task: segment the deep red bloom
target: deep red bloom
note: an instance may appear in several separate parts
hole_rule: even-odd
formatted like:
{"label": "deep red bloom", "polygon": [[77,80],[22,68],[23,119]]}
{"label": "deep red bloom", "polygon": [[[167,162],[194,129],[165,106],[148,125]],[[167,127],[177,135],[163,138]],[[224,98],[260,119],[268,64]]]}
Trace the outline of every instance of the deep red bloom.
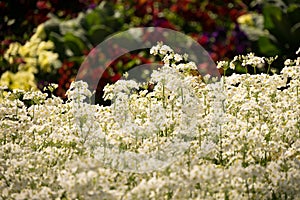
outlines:
{"label": "deep red bloom", "polygon": [[48,10],[51,8],[51,4],[50,6],[49,2],[45,1],[37,1],[36,5],[38,9],[43,10],[43,9]]}

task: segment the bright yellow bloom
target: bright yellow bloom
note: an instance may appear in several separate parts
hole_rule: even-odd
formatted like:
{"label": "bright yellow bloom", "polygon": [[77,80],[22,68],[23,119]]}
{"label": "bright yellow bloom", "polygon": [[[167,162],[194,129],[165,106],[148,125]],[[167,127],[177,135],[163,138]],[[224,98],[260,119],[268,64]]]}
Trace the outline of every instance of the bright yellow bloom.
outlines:
{"label": "bright yellow bloom", "polygon": [[46,38],[46,34],[44,29],[44,25],[42,24],[40,24],[37,28],[35,33],[32,37],[31,39],[33,39],[33,40],[37,38],[44,39]]}
{"label": "bright yellow bloom", "polygon": [[38,46],[41,41],[38,37],[37,39],[33,40],[31,39],[24,44],[26,45],[21,46],[19,50],[19,54],[23,57],[36,57],[37,53]]}
{"label": "bright yellow bloom", "polygon": [[12,43],[9,45],[9,49],[4,53],[4,58],[11,64],[13,64],[14,60],[14,57],[17,56],[18,52],[19,54],[19,49],[21,46],[21,44],[16,42],[17,43]]}
{"label": "bright yellow bloom", "polygon": [[56,47],[52,41],[44,41],[46,34],[45,36],[44,26],[40,25],[37,29],[35,34],[23,45],[17,42],[10,44],[9,49],[5,52],[4,57],[10,64],[14,64],[16,58],[20,58],[23,62],[19,64],[18,69],[20,71],[24,71],[35,74],[40,72],[39,70],[43,71],[41,72],[51,73],[52,70],[60,67],[61,63],[58,58],[58,54],[51,51]]}
{"label": "bright yellow bloom", "polygon": [[253,16],[250,12],[249,14],[245,14],[239,17],[238,16],[237,22],[240,24],[244,24],[249,26],[253,26],[254,25]]}
{"label": "bright yellow bloom", "polygon": [[13,73],[9,71],[5,71],[7,72],[3,73],[0,79],[0,86],[6,86],[10,89],[12,90],[15,89],[19,89],[27,91],[32,90],[30,89],[37,90],[36,84],[35,81],[34,74],[30,72],[24,71],[20,71],[16,73]]}
{"label": "bright yellow bloom", "polygon": [[55,49],[54,48],[54,44],[53,42],[49,40],[50,41],[41,41],[38,45],[37,53],[38,51],[38,53],[42,51],[49,50]]}
{"label": "bright yellow bloom", "polygon": [[42,71],[50,73],[52,68],[51,67],[54,62],[58,59],[58,54],[56,53],[54,53],[50,51],[42,51],[39,53],[38,62],[40,67]]}
{"label": "bright yellow bloom", "polygon": [[27,57],[25,57],[24,59],[23,57],[24,63],[22,63],[18,66],[18,70],[21,71],[27,71],[35,74],[39,72],[38,71],[36,67],[37,63],[37,58]]}

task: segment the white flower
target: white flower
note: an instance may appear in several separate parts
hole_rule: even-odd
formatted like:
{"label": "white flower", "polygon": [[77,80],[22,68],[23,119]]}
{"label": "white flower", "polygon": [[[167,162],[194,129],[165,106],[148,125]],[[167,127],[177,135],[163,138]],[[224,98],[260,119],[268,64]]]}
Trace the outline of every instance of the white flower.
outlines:
{"label": "white flower", "polygon": [[284,63],[285,66],[290,66],[292,64],[292,60],[290,59],[286,59]]}
{"label": "white flower", "polygon": [[296,61],[295,59],[295,64],[296,66],[300,66],[300,57],[297,57]]}
{"label": "white flower", "polygon": [[113,90],[114,92],[114,94],[123,93],[129,94],[133,91],[131,90],[137,89],[139,88],[139,84],[136,81],[132,80],[118,80],[115,84],[115,86]]}
{"label": "white flower", "polygon": [[91,91],[88,89],[88,85],[87,83],[80,80],[81,81],[72,82],[69,89],[66,93],[66,96],[67,94],[69,100],[76,100],[80,102],[87,98],[90,98],[92,95]]}
{"label": "white flower", "polygon": [[217,64],[217,69],[223,68],[227,63],[227,61],[218,61]]}
{"label": "white flower", "polygon": [[125,72],[123,75],[124,78],[127,79],[129,75],[128,72]]}
{"label": "white flower", "polygon": [[166,55],[168,53],[172,53],[173,51],[170,47],[166,45],[162,45],[160,49],[159,48],[159,53],[162,55]]}
{"label": "white flower", "polygon": [[159,47],[157,46],[153,46],[150,50],[150,54],[155,55],[157,55],[159,51]]}
{"label": "white flower", "polygon": [[300,52],[300,46],[296,52],[296,54],[299,54]]}
{"label": "white flower", "polygon": [[163,59],[163,61],[165,64],[169,64],[171,62],[169,61],[173,59],[173,54],[166,54]]}
{"label": "white flower", "polygon": [[193,70],[198,70],[198,69],[195,63],[194,62],[190,62],[185,64],[182,63],[175,66],[176,69],[180,71],[185,71],[183,72]]}
{"label": "white flower", "polygon": [[234,70],[235,68],[235,66],[233,62],[230,62],[230,66],[229,64],[230,69]]}
{"label": "white flower", "polygon": [[183,59],[182,56],[176,53],[175,55],[174,53],[174,60],[177,62],[181,61]]}

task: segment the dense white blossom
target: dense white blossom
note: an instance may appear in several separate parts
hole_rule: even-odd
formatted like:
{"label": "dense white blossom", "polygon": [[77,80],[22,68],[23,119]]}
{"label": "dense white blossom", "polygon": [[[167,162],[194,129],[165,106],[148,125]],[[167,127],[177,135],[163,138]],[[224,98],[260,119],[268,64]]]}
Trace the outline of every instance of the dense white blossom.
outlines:
{"label": "dense white blossom", "polygon": [[[86,101],[93,96],[85,82],[74,82],[67,93],[69,100],[65,102],[54,96],[48,98],[40,92],[28,92],[20,91],[6,92],[4,87],[0,89],[0,199],[300,199],[300,146],[299,131],[300,99],[299,95],[300,79],[300,67],[295,60],[291,65],[285,66],[279,75],[266,75],[234,74],[214,83],[194,82],[196,77],[184,72],[195,68],[195,63],[177,64],[180,57],[167,47],[160,43],[151,50],[154,55],[162,54],[162,59],[167,55],[172,54],[174,58],[169,60],[172,65],[165,65],[159,70],[155,70],[151,76],[152,90],[142,90],[135,81],[123,80],[105,88],[106,98],[114,100],[110,106],[91,105]],[[248,55],[248,64],[262,63],[261,59]]]}

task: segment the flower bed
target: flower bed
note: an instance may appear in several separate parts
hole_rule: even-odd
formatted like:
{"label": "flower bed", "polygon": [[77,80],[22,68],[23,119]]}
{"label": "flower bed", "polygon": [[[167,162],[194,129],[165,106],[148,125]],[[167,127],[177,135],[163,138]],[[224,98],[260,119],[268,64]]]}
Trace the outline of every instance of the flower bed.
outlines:
{"label": "flower bed", "polygon": [[[4,199],[163,199],[300,199],[300,139],[300,98],[299,94],[300,78],[299,58],[289,62],[279,75],[266,75],[234,74],[214,82],[207,77],[196,76],[191,72],[196,69],[195,64],[189,62],[179,63],[183,58],[172,51],[162,52],[160,43],[150,52],[162,55],[165,64],[161,69],[153,72],[151,76],[152,90],[145,90],[137,83],[131,80],[121,80],[105,88],[105,97],[113,100],[112,106],[104,107],[87,103],[93,96],[84,82],[73,82],[67,93],[68,101],[64,102],[59,98],[52,95],[48,96],[38,91],[25,92],[20,90],[9,92],[2,88],[0,95],[0,140],[1,144],[0,159],[0,196]],[[233,67],[231,63],[221,62],[218,67]],[[240,58],[249,60],[258,60],[251,54]]]}

